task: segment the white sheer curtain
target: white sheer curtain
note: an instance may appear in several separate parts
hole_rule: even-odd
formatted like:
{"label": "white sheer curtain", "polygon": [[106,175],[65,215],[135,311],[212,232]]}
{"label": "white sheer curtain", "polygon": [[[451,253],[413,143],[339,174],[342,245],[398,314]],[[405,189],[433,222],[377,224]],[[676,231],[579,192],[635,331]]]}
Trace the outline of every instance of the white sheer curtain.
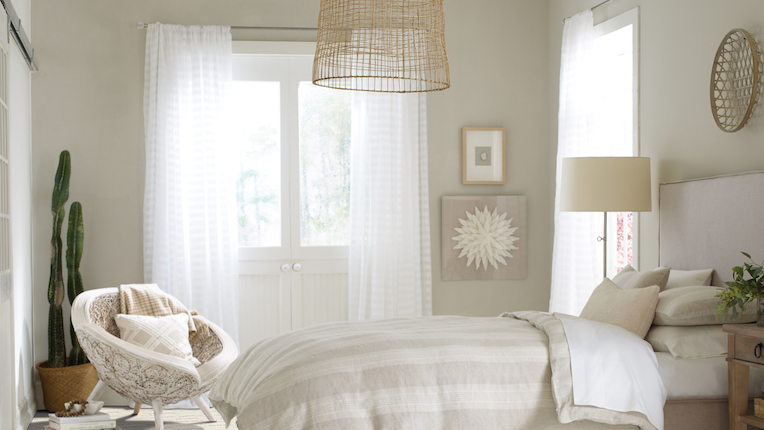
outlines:
{"label": "white sheer curtain", "polygon": [[593,115],[592,96],[594,63],[592,50],[594,37],[593,30],[593,18],[591,10],[587,10],[565,20],[563,32],[560,75],[555,208],[555,223],[550,300],[549,310],[578,316],[594,288],[602,281],[602,246],[595,238],[602,235],[603,225],[603,213],[560,212],[561,163],[562,158],[602,155],[593,145],[592,138]]}
{"label": "white sheer curtain", "polygon": [[234,339],[238,340],[238,258],[235,197],[234,159],[230,141],[224,134],[227,108],[232,78],[231,36],[229,27],[213,26],[187,26],[152,24],[148,28],[145,61],[144,117],[145,122],[146,168],[144,207],[144,281],[158,284],[164,290],[221,327]]}
{"label": "white sheer curtain", "polygon": [[351,233],[349,257],[349,319],[354,320],[431,315],[431,272],[428,198],[426,111],[426,96],[422,94],[394,94],[354,92],[352,100],[351,163],[351,189],[350,212]]}

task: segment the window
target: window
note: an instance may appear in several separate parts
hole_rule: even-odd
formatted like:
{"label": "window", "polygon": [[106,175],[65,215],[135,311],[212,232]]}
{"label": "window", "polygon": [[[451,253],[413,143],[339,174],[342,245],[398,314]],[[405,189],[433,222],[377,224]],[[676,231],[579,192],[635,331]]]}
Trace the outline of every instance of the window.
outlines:
{"label": "window", "polygon": [[281,245],[281,168],[280,103],[280,87],[278,82],[246,81],[235,81],[234,86],[234,140],[237,144],[239,159],[239,174],[237,180],[237,195],[239,238],[239,246],[254,247],[277,247]]}
{"label": "window", "polygon": [[250,248],[286,247],[346,247],[349,240],[350,93],[314,86],[310,81],[311,56],[287,56],[275,57],[255,56],[241,60],[238,67],[255,73],[246,79],[235,79],[233,118],[234,139],[239,151],[239,174],[237,184],[239,246]]}
{"label": "window", "polygon": [[298,93],[299,115],[299,166],[300,210],[300,246],[347,246],[349,242],[350,155],[350,92],[334,90],[314,85],[310,82],[300,81]]}
{"label": "window", "polygon": [[350,92],[317,87],[310,82],[315,45],[280,42],[234,42],[234,96],[232,118],[232,137],[239,149],[239,172],[237,187],[240,269],[240,347],[244,349],[259,339],[312,324],[347,319],[350,164]]}
{"label": "window", "polygon": [[[594,80],[597,84],[591,102],[597,106],[591,119],[592,129],[592,142],[594,153],[612,156],[639,156],[638,84],[639,80],[638,55],[638,9],[634,9],[595,26],[594,57],[596,63]],[[634,264],[636,228],[639,222],[633,213],[608,213],[607,276],[612,277],[627,265]]]}

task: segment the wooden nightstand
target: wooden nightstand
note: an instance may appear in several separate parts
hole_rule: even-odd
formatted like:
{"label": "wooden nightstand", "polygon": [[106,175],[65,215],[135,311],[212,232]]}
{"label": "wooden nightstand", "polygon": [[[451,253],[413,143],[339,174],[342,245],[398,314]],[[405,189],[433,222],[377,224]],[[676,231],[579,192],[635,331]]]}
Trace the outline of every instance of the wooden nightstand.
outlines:
{"label": "wooden nightstand", "polygon": [[729,400],[730,430],[747,430],[748,424],[764,429],[764,419],[748,414],[749,368],[754,367],[764,369],[764,328],[760,328],[753,324],[724,324],[723,331],[728,333],[728,355],[727,359],[728,365]]}

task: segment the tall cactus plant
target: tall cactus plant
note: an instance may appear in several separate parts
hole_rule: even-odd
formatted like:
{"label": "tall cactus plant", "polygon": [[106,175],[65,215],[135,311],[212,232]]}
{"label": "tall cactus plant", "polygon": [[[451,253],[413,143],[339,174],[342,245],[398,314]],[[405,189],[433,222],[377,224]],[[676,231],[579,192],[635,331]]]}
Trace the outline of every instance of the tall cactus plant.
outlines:
{"label": "tall cactus plant", "polygon": [[66,356],[62,305],[65,293],[62,266],[62,247],[61,230],[65,215],[65,204],[69,196],[69,182],[71,170],[71,163],[69,151],[61,151],[58,168],[56,173],[52,198],[53,231],[51,242],[51,257],[50,276],[48,290],[49,312],[48,343],[48,368],[55,368],[64,367],[66,363]]}
{"label": "tall cactus plant", "polygon": [[[66,259],[68,279],[68,296],[71,305],[77,295],[83,292],[83,285],[82,278],[79,268],[82,255],[84,240],[84,233],[82,209],[80,202],[72,202],[70,209],[67,236],[67,242]],[[74,365],[84,364],[88,362],[87,356],[80,346],[73,326],[70,321],[70,336],[72,347],[69,356],[68,365]]]}

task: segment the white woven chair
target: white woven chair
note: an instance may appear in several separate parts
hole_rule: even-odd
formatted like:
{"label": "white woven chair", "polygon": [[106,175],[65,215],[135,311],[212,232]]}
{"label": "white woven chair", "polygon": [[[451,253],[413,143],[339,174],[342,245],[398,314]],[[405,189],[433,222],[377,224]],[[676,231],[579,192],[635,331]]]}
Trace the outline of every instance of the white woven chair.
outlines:
{"label": "white woven chair", "polygon": [[192,343],[193,354],[202,364],[198,367],[184,359],[148,350],[129,343],[120,339],[119,330],[115,322],[115,316],[119,310],[119,295],[117,287],[85,291],[78,295],[72,306],[71,319],[79,341],[98,374],[99,382],[87,400],[97,400],[107,385],[121,395],[136,402],[136,414],[141,404],[151,404],[154,410],[156,429],[163,430],[162,406],[188,399],[193,399],[210,421],[216,421],[210,410],[200,396],[211,389],[218,377],[238,355],[238,350],[233,340],[217,325],[209,323],[212,335],[202,342]]}

